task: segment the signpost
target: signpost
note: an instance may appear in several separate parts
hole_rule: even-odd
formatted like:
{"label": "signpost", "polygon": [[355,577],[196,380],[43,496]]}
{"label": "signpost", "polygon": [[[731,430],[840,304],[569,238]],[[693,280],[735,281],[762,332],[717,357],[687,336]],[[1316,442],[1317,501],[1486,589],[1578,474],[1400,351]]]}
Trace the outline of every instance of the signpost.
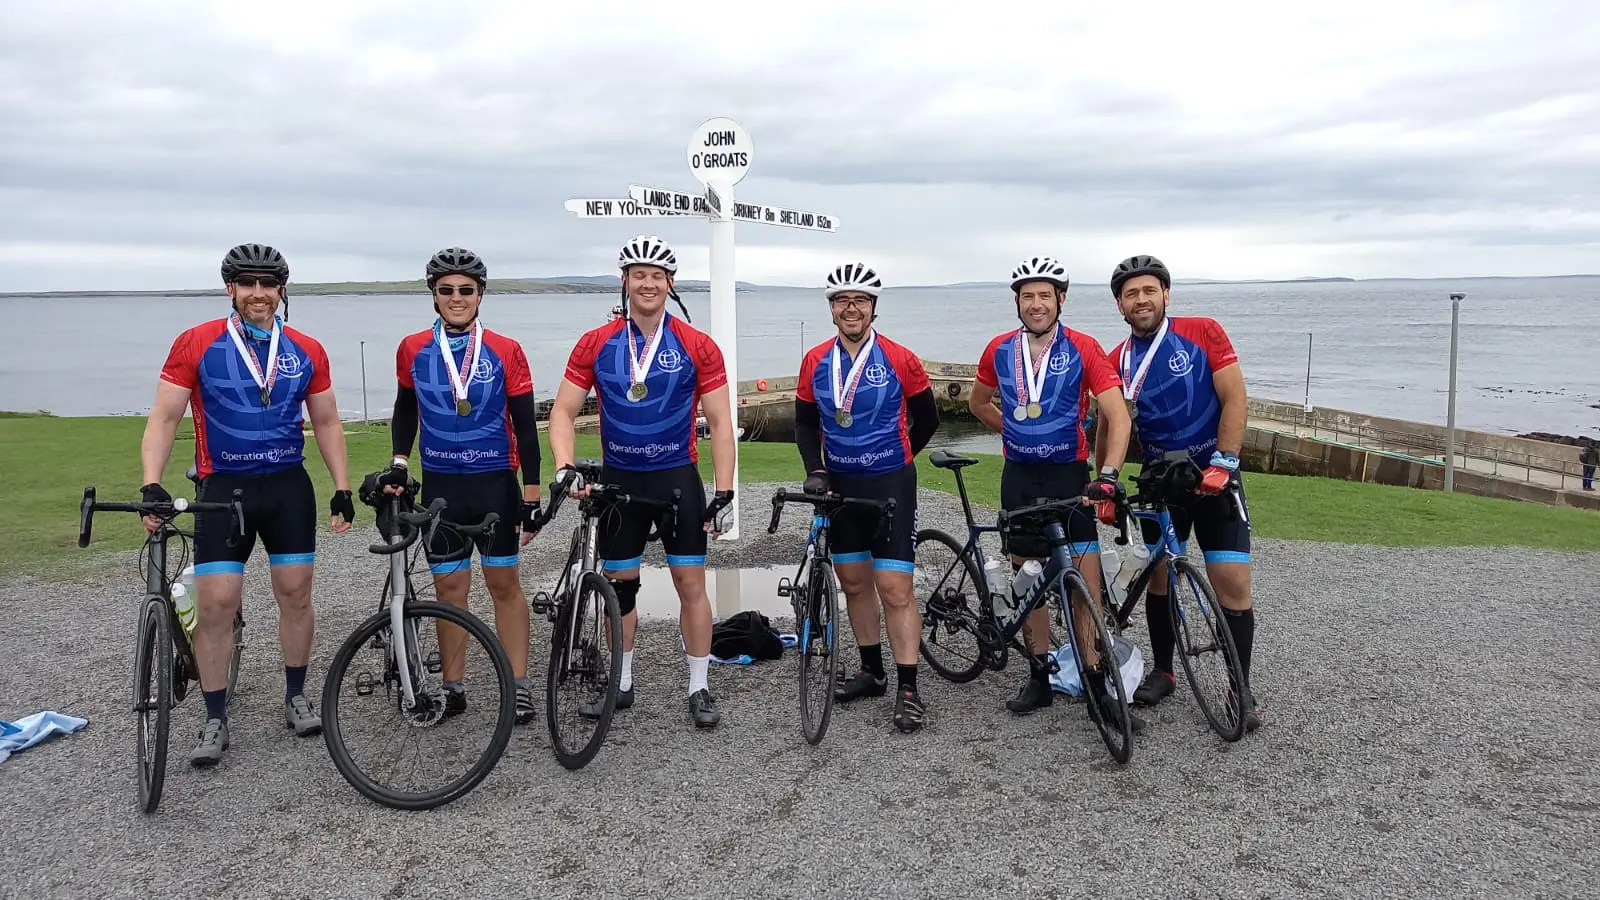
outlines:
{"label": "signpost", "polygon": [[[600,218],[665,216],[703,218],[708,222],[710,234],[710,334],[723,355],[727,373],[732,424],[738,434],[738,342],[734,222],[744,222],[832,233],[837,230],[839,220],[830,215],[734,201],[734,188],[748,173],[753,157],[753,141],[743,126],[730,118],[717,117],[701,123],[690,138],[685,155],[692,175],[703,187],[702,194],[632,184],[625,199],[568,199],[566,209],[579,217]],[[739,536],[738,498],[741,492],[736,438],[733,481],[736,499],[731,509],[730,527],[721,540],[736,540]]]}

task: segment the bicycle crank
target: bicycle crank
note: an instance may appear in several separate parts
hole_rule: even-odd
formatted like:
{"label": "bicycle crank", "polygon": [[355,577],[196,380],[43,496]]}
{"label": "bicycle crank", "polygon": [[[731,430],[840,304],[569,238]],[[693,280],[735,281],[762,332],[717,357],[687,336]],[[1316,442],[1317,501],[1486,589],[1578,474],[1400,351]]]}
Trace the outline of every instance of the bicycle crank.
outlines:
{"label": "bicycle crank", "polygon": [[1006,648],[1004,637],[997,624],[991,620],[985,620],[977,624],[974,630],[979,647],[980,659],[986,667],[997,671],[1004,667]]}

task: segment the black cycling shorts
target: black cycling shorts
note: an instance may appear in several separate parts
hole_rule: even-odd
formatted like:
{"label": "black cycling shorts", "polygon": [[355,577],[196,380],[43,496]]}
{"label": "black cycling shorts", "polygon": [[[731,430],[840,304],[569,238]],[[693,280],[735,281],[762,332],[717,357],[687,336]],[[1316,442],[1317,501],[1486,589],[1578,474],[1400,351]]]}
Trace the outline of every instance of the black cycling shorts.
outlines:
{"label": "black cycling shorts", "polygon": [[874,570],[912,573],[914,568],[917,498],[917,481],[915,464],[891,473],[863,476],[829,475],[831,489],[842,496],[878,500],[896,500],[891,527],[879,538],[880,513],[872,509],[842,508],[830,521],[831,557],[836,565],[872,561]]}
{"label": "black cycling shorts", "polygon": [[244,518],[244,532],[234,548],[227,547],[230,516],[227,512],[196,514],[194,537],[195,575],[226,573],[242,574],[259,536],[271,566],[314,564],[317,526],[316,493],[304,466],[297,466],[264,475],[214,473],[203,480],[196,499],[203,502],[229,502],[235,489],[240,489]]}
{"label": "black cycling shorts", "polygon": [[656,529],[669,566],[704,566],[709,537],[702,526],[706,502],[704,485],[697,467],[690,464],[666,470],[637,471],[603,467],[600,483],[619,486],[625,492],[654,500],[671,501],[674,488],[681,492],[675,517],[666,509],[632,503],[611,507],[598,520],[597,553],[606,572],[628,571],[638,568],[652,527]]}
{"label": "black cycling shorts", "polygon": [[[490,511],[499,515],[491,533],[471,537],[484,567],[512,567],[518,565],[520,544],[518,525],[521,519],[521,491],[515,471],[509,470],[468,473],[433,473],[424,469],[421,485],[421,503],[424,508],[436,497],[442,497],[447,504],[440,517],[442,522],[477,526]],[[461,552],[465,538],[445,526],[435,530],[429,553],[448,554]],[[471,570],[470,554],[465,558],[445,563],[429,564],[434,575]]]}
{"label": "black cycling shorts", "polygon": [[[1238,490],[1240,504],[1244,506],[1245,517],[1241,517],[1229,490],[1212,496],[1196,495],[1181,504],[1169,504],[1168,509],[1176,535],[1184,553],[1192,530],[1200,546],[1206,563],[1249,563],[1251,547],[1247,505],[1241,480],[1235,475],[1234,483]],[[1159,526],[1154,520],[1140,518],[1139,522],[1142,536],[1147,548],[1153,554],[1159,549],[1161,538]]]}
{"label": "black cycling shorts", "polygon": [[[1064,499],[1081,495],[1090,480],[1088,462],[1057,463],[1016,461],[1007,459],[1003,466],[1000,491],[1002,509],[1010,511],[1048,500]],[[1100,552],[1098,527],[1093,504],[1061,511],[1058,516],[1069,542],[1068,551],[1074,556]],[[1028,530],[1014,529],[1007,539],[1009,553],[1022,558],[1046,559],[1051,555],[1051,546],[1043,531],[1043,516],[1026,523]],[[1038,528],[1032,528],[1034,522],[1040,523]]]}

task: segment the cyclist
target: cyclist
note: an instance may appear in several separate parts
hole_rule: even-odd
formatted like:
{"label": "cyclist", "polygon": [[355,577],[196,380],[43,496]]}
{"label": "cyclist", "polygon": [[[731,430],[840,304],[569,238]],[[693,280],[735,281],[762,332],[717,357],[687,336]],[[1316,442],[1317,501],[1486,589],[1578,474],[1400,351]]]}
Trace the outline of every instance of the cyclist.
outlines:
{"label": "cyclist", "polygon": [[825,292],[838,334],[811,349],[802,360],[795,398],[796,443],[807,473],[804,490],[815,494],[832,490],[842,496],[897,501],[891,530],[878,541],[879,516],[867,511],[843,510],[832,521],[832,556],[861,658],[861,668],[835,691],[838,702],[885,695],[887,679],[882,660],[880,606],[887,623],[897,670],[897,693],[891,722],[904,733],[917,730],[925,720],[926,708],[916,688],[922,620],[914,600],[913,583],[917,481],[914,459],[939,427],[939,415],[927,374],[916,354],[875,331],[876,305],[883,288],[879,275],[861,262],[841,264],[827,276]]}
{"label": "cyclist", "polygon": [[[224,256],[220,271],[232,307],[230,315],[189,328],[174,340],[160,376],[141,446],[144,502],[171,501],[161,482],[185,408],[193,412],[196,469],[202,481],[197,500],[223,503],[235,488],[243,490],[245,536],[232,548],[227,547],[228,517],[201,513],[195,524],[194,555],[198,618],[193,638],[207,718],[189,760],[196,766],[216,765],[229,745],[226,680],[232,648],[232,624],[241,604],[245,564],[259,537],[268,555],[272,584],[280,614],[280,640],[286,680],[285,721],[299,737],[319,734],[322,724],[303,688],[316,624],[311,603],[317,524],[315,491],[303,463],[302,403],[308,413],[319,451],[334,481],[331,527],[335,533],[347,532],[354,517],[342,428],[325,350],[315,339],[285,324],[276,311],[287,302],[288,265],[278,250],[251,242],[234,247]],[[146,517],[145,528],[153,534],[160,522]]]}
{"label": "cyclist", "polygon": [[[630,493],[652,500],[669,501],[675,488],[682,492],[676,516],[640,505],[624,504],[600,532],[598,552],[623,614],[623,661],[617,709],[633,706],[632,664],[638,623],[639,564],[653,525],[657,529],[680,604],[680,626],[689,674],[687,713],[697,728],[715,727],[722,716],[707,681],[712,633],[712,613],[704,582],[707,535],[725,531],[726,509],[733,500],[734,439],[729,388],[722,352],[709,336],[665,311],[669,296],[683,306],[673,287],[678,262],[671,248],[658,237],[640,234],[621,247],[619,261],[625,316],[584,334],[572,351],[550,415],[549,437],[558,480],[570,479],[571,495],[588,493],[575,469],[575,421],[591,388],[597,395],[603,456],[602,479]],[[716,493],[708,504],[697,466],[696,409],[701,407],[710,429]],[[598,704],[590,704],[586,714],[598,715]]]}
{"label": "cyclist", "polygon": [[[1107,429],[1103,443],[1113,461],[1125,457],[1130,428],[1128,413],[1119,398],[1120,381],[1094,337],[1073,330],[1060,322],[1070,280],[1064,265],[1051,257],[1031,257],[1018,264],[1010,276],[1020,328],[992,338],[981,357],[968,408],[988,427],[1002,435],[1005,460],[1001,478],[1001,505],[1009,511],[1045,500],[1084,496],[1104,502],[1116,497],[1118,466],[1103,465],[1091,481],[1082,415],[1091,397],[1099,401]],[[1041,607],[1033,611],[1023,626],[1034,657],[1029,678],[1006,708],[1022,716],[1051,705],[1049,611]],[[1060,516],[1074,561],[1098,603],[1100,599],[1100,551],[1093,507],[1085,507]],[[1014,572],[1028,559],[1046,561],[1052,550],[1041,533],[1009,538]],[[1074,605],[1075,625],[1084,659],[1092,665],[1099,660],[1094,644],[1095,623],[1087,608]],[[1117,703],[1103,682],[1086,685],[1108,713],[1117,713]],[[1136,715],[1129,722],[1136,729],[1144,727]],[[1090,671],[1088,680],[1095,681],[1101,673]]]}
{"label": "cyclist", "polygon": [[[1185,450],[1202,475],[1194,497],[1175,503],[1170,510],[1178,540],[1186,542],[1192,530],[1203,551],[1207,574],[1217,595],[1239,656],[1246,685],[1244,710],[1247,730],[1258,728],[1259,719],[1249,677],[1255,627],[1250,584],[1250,528],[1238,461],[1247,419],[1247,393],[1237,354],[1224,330],[1213,318],[1167,316],[1172,276],[1160,259],[1140,254],[1121,261],[1109,281],[1119,310],[1133,332],[1107,355],[1117,370],[1149,463],[1168,451]],[[1146,611],[1154,661],[1153,671],[1135,693],[1135,703],[1153,705],[1172,693],[1176,683],[1170,597],[1152,590],[1146,596]],[[1140,521],[1144,539],[1154,552],[1162,539],[1151,522]],[[1164,565],[1152,574],[1151,586],[1168,584]],[[1101,520],[1114,525],[1115,514],[1103,503],[1100,509]],[[1107,456],[1097,450],[1097,463]]]}
{"label": "cyclist", "polygon": [[[440,496],[448,502],[442,519],[470,526],[492,511],[500,516],[492,535],[475,538],[486,587],[493,601],[496,631],[511,663],[515,680],[516,721],[522,725],[537,715],[527,677],[530,621],[529,608],[519,575],[519,548],[533,538],[531,528],[540,506],[540,459],[536,406],[528,360],[519,342],[484,328],[479,313],[488,278],[485,262],[469,249],[449,248],[435,252],[424,270],[437,318],[430,328],[403,338],[396,353],[398,388],[391,423],[393,458],[388,468],[368,476],[362,487],[362,499],[382,505],[374,486],[398,495],[409,485],[409,458],[420,427],[423,505]],[[465,631],[441,621],[439,637],[447,717],[465,712]],[[431,566],[438,600],[467,609],[472,572],[469,558]],[[435,533],[432,552],[441,554],[461,550],[446,528]],[[520,467],[523,487],[516,484]]]}

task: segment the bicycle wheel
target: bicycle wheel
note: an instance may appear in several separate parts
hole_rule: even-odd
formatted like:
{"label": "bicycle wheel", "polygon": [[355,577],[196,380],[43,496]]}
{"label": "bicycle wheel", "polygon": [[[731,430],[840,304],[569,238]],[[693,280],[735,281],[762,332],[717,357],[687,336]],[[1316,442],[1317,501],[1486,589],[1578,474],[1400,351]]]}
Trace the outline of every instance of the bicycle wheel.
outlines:
{"label": "bicycle wheel", "polygon": [[231,704],[237,684],[243,648],[243,635],[244,623],[241,612],[236,613],[233,631],[233,650],[231,654],[227,685],[227,701]]}
{"label": "bicycle wheel", "polygon": [[[972,559],[952,537],[941,530],[929,528],[917,531],[915,549],[914,595],[922,608],[923,630],[920,643],[921,655],[940,676],[954,683],[966,683],[977,677],[985,666],[977,630],[986,586]],[[1003,667],[1005,649],[1001,645],[999,666]]]}
{"label": "bicycle wheel", "polygon": [[[1112,757],[1119,763],[1126,763],[1131,756],[1132,744],[1131,721],[1128,704],[1129,700],[1121,679],[1113,639],[1099,604],[1094,602],[1081,575],[1074,571],[1067,571],[1058,582],[1072,600],[1057,596],[1070,639],[1074,640],[1074,655],[1089,715]],[[1073,618],[1071,603],[1082,604],[1095,629],[1090,635],[1099,659],[1094,670],[1105,685],[1107,694],[1120,714],[1109,717],[1098,696],[1093,696],[1089,686],[1091,679],[1081,651],[1080,620]]]}
{"label": "bicycle wheel", "polygon": [[[1177,654],[1182,663],[1191,690],[1210,726],[1224,741],[1233,742],[1240,740],[1246,730],[1241,687],[1244,682],[1241,664],[1221,606],[1204,574],[1185,558],[1172,560],[1174,585],[1172,611],[1172,624]],[[1214,665],[1203,665],[1204,660],[1214,660]]]}
{"label": "bicycle wheel", "polygon": [[831,562],[825,559],[812,560],[805,590],[805,621],[795,623],[800,639],[800,694],[799,701],[803,735],[809,744],[817,745],[826,733],[831,717],[838,672],[835,663],[838,636],[837,623],[840,589]]}
{"label": "bicycle wheel", "polygon": [[172,686],[174,654],[166,604],[160,598],[152,597],[146,600],[142,611],[136,649],[134,699],[139,777],[138,789],[140,805],[145,814],[153,813],[158,806],[163,789],[169,741],[170,711],[173,705]]}
{"label": "bicycle wheel", "polygon": [[[330,661],[322,696],[323,735],[335,767],[363,796],[388,807],[407,810],[429,810],[461,798],[485,779],[497,764],[509,742],[515,718],[514,682],[510,662],[493,630],[469,611],[445,603],[405,603],[401,639],[392,634],[389,609],[379,610],[350,634]],[[447,714],[438,651],[425,646],[429,639],[436,641],[440,622],[447,622],[467,632],[465,684],[499,690],[498,703],[468,705],[454,714]],[[432,741],[449,754],[463,758],[461,765],[380,759]],[[398,740],[393,733],[373,739],[368,751],[360,740],[372,730],[366,727],[376,712],[386,712],[401,726]],[[397,656],[404,661],[416,699],[408,706],[405,702]],[[399,786],[400,780],[438,775],[445,783],[435,787]],[[488,740],[474,753],[474,734],[483,734]],[[349,686],[345,680],[354,667],[356,675]],[[424,619],[433,619],[434,628],[423,627]],[[355,655],[370,650],[359,664]]]}
{"label": "bicycle wheel", "polygon": [[[596,756],[609,729],[619,692],[622,661],[622,620],[618,600],[609,582],[599,572],[585,571],[580,577],[571,601],[561,606],[552,633],[552,644],[547,675],[547,720],[554,754],[563,767],[574,770],[584,767]],[[562,688],[576,688],[572,693],[563,703]]]}

